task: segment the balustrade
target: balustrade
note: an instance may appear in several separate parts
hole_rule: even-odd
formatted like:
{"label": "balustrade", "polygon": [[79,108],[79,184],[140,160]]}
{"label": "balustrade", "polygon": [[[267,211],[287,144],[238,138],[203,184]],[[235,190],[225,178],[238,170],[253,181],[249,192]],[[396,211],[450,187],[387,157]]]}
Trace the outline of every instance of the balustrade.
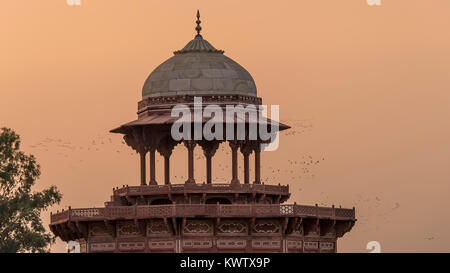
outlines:
{"label": "balustrade", "polygon": [[340,220],[355,219],[355,211],[352,209],[347,209],[312,206],[292,205],[287,205],[233,204],[172,204],[168,205],[123,206],[113,206],[105,208],[93,208],[71,209],[56,213],[51,215],[51,224],[72,220],[73,221],[85,221],[91,219],[105,220],[122,219],[135,219],[177,217],[193,217],[197,216],[210,217],[280,217],[284,216],[293,217],[303,217],[336,218]]}

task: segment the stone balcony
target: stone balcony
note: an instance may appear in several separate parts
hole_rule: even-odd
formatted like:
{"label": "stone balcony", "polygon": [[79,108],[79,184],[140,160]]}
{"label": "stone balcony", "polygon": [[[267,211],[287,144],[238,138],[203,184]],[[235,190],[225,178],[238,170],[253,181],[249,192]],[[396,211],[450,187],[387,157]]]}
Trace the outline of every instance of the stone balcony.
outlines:
{"label": "stone balcony", "polygon": [[220,194],[224,193],[243,194],[255,194],[278,195],[289,197],[289,186],[256,184],[216,184],[218,183],[210,184],[200,184],[179,184],[157,185],[128,186],[124,186],[121,188],[117,188],[113,189],[114,195],[123,197],[130,196],[157,195],[185,194],[190,193]]}
{"label": "stone balcony", "polygon": [[235,217],[242,218],[256,218],[287,217],[312,218],[345,221],[355,221],[355,210],[342,208],[297,205],[259,204],[248,204],[242,205],[230,204],[173,204],[171,205],[122,206],[98,208],[90,208],[70,209],[57,213],[51,214],[51,225],[56,225],[69,222],[105,221],[124,220],[138,220],[156,218],[231,218]]}

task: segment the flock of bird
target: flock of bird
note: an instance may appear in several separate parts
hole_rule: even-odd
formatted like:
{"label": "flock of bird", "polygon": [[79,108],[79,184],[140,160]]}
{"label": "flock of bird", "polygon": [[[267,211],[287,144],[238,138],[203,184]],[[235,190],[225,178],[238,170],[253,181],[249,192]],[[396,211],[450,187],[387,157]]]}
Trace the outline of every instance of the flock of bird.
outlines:
{"label": "flock of bird", "polygon": [[[304,186],[314,182],[316,177],[320,171],[320,164],[325,161],[325,156],[315,156],[304,154],[300,154],[290,153],[285,159],[285,163],[279,162],[272,162],[262,161],[262,171],[263,181],[267,184],[289,184],[294,188],[303,194],[306,194]],[[135,152],[125,145],[124,141],[120,138],[112,138],[108,136],[97,135],[97,137],[82,145],[75,145],[70,141],[57,138],[46,138],[39,142],[28,146],[30,153],[52,153],[65,158],[71,157],[71,153],[77,152],[81,153],[79,160],[81,164],[87,152],[98,152],[104,149],[113,150],[115,153],[135,156]],[[393,213],[401,209],[400,202],[390,203],[388,202],[384,203],[381,196],[383,194],[379,192],[379,196],[370,197],[359,194],[354,195],[352,202],[358,209],[358,226],[361,226],[361,231],[365,232],[379,229],[380,225],[384,225],[390,222],[394,217]],[[219,148],[213,160],[214,176],[212,180],[222,182],[228,181],[231,171],[230,148],[226,143],[222,143]],[[292,128],[281,133],[287,138],[298,138],[305,134],[310,133],[313,129],[312,120],[287,120],[282,123],[289,124]],[[320,200],[319,205],[326,206],[333,204],[329,193],[322,191],[320,194]],[[187,177],[179,172],[174,172],[174,179],[183,181]],[[196,150],[196,160],[204,160],[203,152]],[[427,236],[424,240],[434,240],[437,236]],[[241,163],[238,168],[242,171],[243,167]],[[376,217],[380,221],[374,221],[372,217]],[[157,162],[163,162],[158,157]]]}

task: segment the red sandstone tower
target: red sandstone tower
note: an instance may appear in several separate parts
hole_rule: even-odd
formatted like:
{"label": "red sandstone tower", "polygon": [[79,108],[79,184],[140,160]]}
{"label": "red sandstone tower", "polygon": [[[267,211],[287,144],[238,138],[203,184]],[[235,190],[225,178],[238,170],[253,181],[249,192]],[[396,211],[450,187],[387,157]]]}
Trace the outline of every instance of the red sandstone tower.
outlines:
{"label": "red sandstone tower", "polygon": [[[288,185],[266,185],[261,181],[260,170],[261,143],[266,142],[259,138],[251,140],[248,134],[242,140],[174,140],[171,134],[171,126],[178,118],[170,115],[174,105],[183,104],[192,110],[195,97],[202,97],[203,106],[216,105],[223,107],[227,105],[261,105],[262,99],[258,97],[254,80],[244,68],[215,48],[202,37],[199,17],[197,13],[197,34],[193,40],[154,70],[143,85],[142,99],[138,104],[138,119],[113,130],[110,132],[123,134],[126,144],[140,155],[141,179],[139,186],[126,186],[114,189],[110,201],[102,208],[69,209],[51,215],[51,231],[65,241],[75,240],[80,243],[82,252],[314,252],[337,252],[337,239],[352,229],[356,220],[354,209],[283,204],[290,196]],[[212,180],[212,158],[221,143],[227,141],[232,153],[232,178],[227,184]],[[172,181],[170,174],[170,158],[175,145],[185,145],[187,152],[188,181]],[[194,150],[197,146],[203,150],[206,160],[206,181],[196,181],[194,175]],[[164,157],[164,182],[157,182],[155,178],[155,157],[157,153]],[[261,126],[261,121],[247,117],[242,121],[233,116],[234,123],[244,122],[247,131],[252,125]],[[244,156],[244,182],[238,179],[238,160],[239,152]],[[249,181],[250,174],[249,158],[254,155],[254,181]],[[149,181],[146,177],[147,153],[149,158]],[[280,132],[290,126],[278,123]]]}

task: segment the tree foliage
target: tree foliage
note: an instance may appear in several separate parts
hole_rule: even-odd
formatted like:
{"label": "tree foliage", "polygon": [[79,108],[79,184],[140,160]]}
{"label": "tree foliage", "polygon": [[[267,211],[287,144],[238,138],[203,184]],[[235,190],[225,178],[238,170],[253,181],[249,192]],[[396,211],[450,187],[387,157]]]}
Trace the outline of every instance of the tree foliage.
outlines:
{"label": "tree foliage", "polygon": [[40,175],[40,167],[33,155],[27,155],[20,150],[20,136],[10,129],[3,127],[0,131],[0,252],[48,252],[50,245],[54,242],[55,238],[44,229],[40,216],[41,212],[54,204],[59,203],[61,199],[61,195],[56,187],[52,186],[40,192],[36,192],[32,191],[32,187]]}

